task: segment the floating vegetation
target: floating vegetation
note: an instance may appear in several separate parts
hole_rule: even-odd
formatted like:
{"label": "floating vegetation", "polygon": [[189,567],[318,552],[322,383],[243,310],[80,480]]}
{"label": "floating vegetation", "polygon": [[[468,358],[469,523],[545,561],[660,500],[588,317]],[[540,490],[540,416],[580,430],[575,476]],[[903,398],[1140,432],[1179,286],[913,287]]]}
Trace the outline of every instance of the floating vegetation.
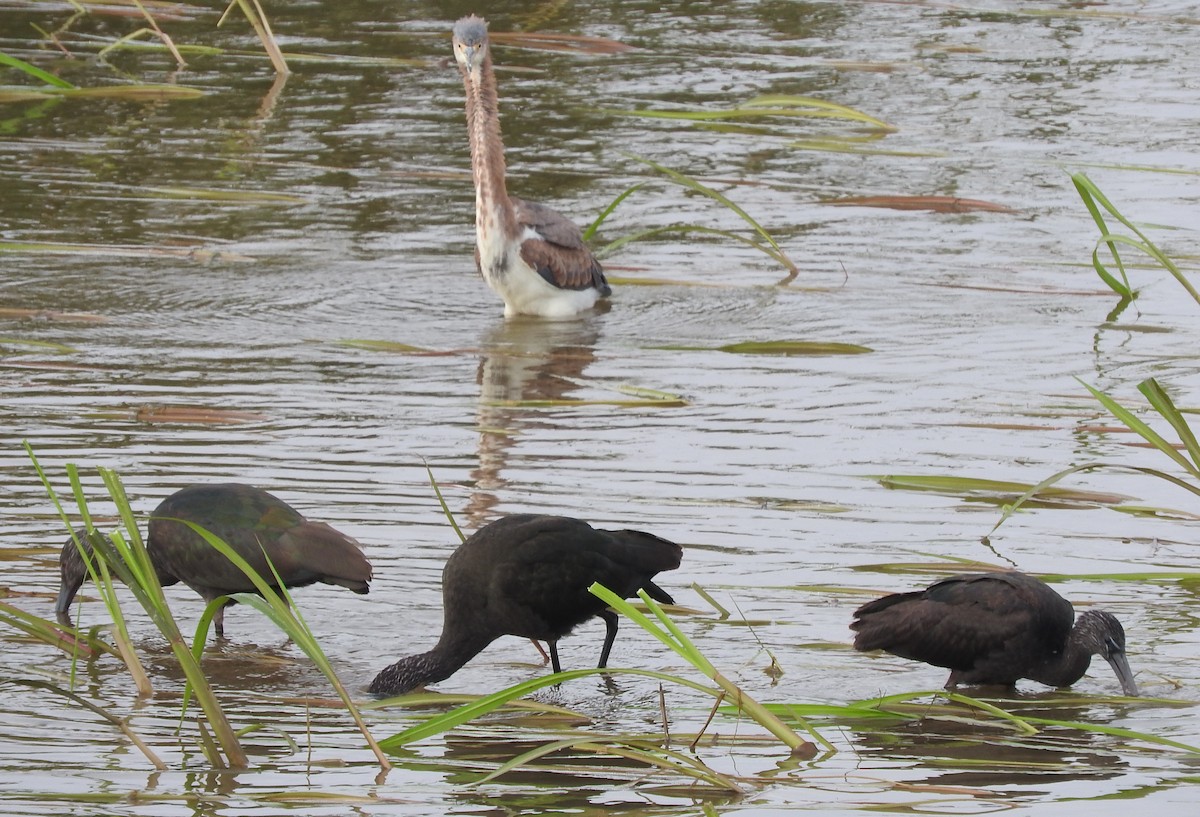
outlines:
{"label": "floating vegetation", "polygon": [[44,84],[38,87],[16,86],[0,86],[0,102],[5,102],[66,97],[110,98],[133,100],[164,99],[192,99],[204,96],[205,92],[200,89],[182,86],[158,84],[131,84],[81,88],[16,57],[0,52],[0,65],[16,69]]}
{"label": "floating vegetation", "polygon": [[525,49],[583,53],[597,55],[607,55],[624,53],[640,50],[633,46],[608,38],[568,34],[525,31],[523,32],[489,32],[489,39],[494,42]]}
{"label": "floating vegetation", "polygon": [[110,319],[104,316],[90,313],[68,312],[53,310],[26,308],[0,308],[0,319],[22,319],[41,320],[53,322],[93,324],[107,323]]}
{"label": "floating vegetation", "polygon": [[124,245],[112,244],[81,244],[65,242],[11,241],[0,241],[0,253],[44,254],[55,254],[88,256],[137,258],[160,257],[181,258],[198,262],[247,262],[255,260],[250,257],[229,252],[208,250],[198,247],[185,248]]}
{"label": "floating vegetation", "polygon": [[606,112],[617,115],[701,122],[769,118],[774,117],[797,118],[835,119],[859,123],[888,132],[895,131],[895,127],[877,118],[851,107],[807,96],[774,95],[764,95],[750,99],[731,108],[721,110],[703,109],[698,110],[616,109],[602,109]]}
{"label": "floating vegetation", "polygon": [[370,339],[344,339],[335,341],[336,345],[365,350],[405,354],[428,355],[450,355],[456,353],[450,352],[441,352],[400,342]]}
{"label": "floating vegetation", "polygon": [[232,425],[266,420],[266,415],[248,411],[193,406],[145,405],[136,408],[128,415],[132,420],[152,424],[221,425]]}
{"label": "floating vegetation", "polygon": [[[1044,727],[1107,735],[1180,750],[1189,754],[1200,754],[1200,747],[1154,734],[1105,725],[1028,715],[1004,709],[986,700],[944,690],[926,690],[909,692],[852,702],[843,706],[800,704],[767,704],[769,709],[782,717],[824,718],[852,727],[861,722],[889,718],[933,724],[941,723],[951,727],[957,735],[965,727],[992,732],[997,728],[1021,736],[1035,736],[1043,732]],[[1006,702],[1021,706],[1021,701]],[[1042,701],[1037,703],[1040,709],[1046,703]]]}
{"label": "floating vegetation", "polygon": [[882,195],[878,196],[858,196],[824,200],[819,203],[832,206],[857,206],[883,208],[899,210],[925,210],[942,213],[992,212],[1010,214],[1016,214],[1020,212],[1007,206],[981,200],[946,196],[905,196],[897,195],[891,196]]}
{"label": "floating vegetation", "polygon": [[0,351],[6,346],[31,347],[38,350],[52,352],[56,354],[75,354],[78,350],[67,345],[49,341],[44,341],[14,338],[10,338],[0,337]]}
{"label": "floating vegetation", "polygon": [[1037,499],[1043,503],[1051,502],[1057,505],[1086,506],[1093,505],[1114,505],[1135,498],[1121,494],[1052,487],[1050,483],[1040,483],[1036,485],[1021,482],[941,475],[883,475],[871,477],[885,487],[895,489],[936,492],[996,503],[1009,503],[1023,496],[1027,499]]}
{"label": "floating vegetation", "polygon": [[715,346],[674,345],[649,347],[656,349],[675,351],[717,351],[732,354],[778,356],[819,356],[867,354],[873,352],[871,348],[855,344],[835,342],[792,340],[779,340],[777,341],[747,341]]}

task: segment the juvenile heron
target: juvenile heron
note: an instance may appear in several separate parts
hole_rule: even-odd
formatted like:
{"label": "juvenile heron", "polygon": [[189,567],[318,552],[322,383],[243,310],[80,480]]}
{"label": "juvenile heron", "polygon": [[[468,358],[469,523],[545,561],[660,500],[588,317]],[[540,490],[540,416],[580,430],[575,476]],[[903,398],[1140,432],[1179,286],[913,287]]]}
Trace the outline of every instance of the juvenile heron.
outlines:
{"label": "juvenile heron", "polygon": [[405,658],[380,671],[368,689],[374,694],[400,695],[422,685],[447,679],[497,638],[507,634],[548,641],[554,673],[561,672],[556,641],[595,615],[606,622],[606,635],[598,666],[605,667],[617,632],[617,615],[587,589],[595,581],[623,597],[634,596],[640,588],[657,601],[673,604],[671,597],[651,580],[658,572],[678,568],[683,553],[679,545],[650,534],[627,530],[596,530],[580,519],[520,513],[483,526],[458,547],[446,562],[442,578],[444,625],[440,639],[432,650]]}
{"label": "juvenile heron", "polygon": [[507,195],[504,150],[499,121],[498,98],[486,21],[472,14],[459,20],[453,28],[453,50],[463,78],[466,95],[466,116],[476,196],[476,263],[488,286],[504,300],[506,316],[522,314],[554,318],[568,317],[589,308],[611,292],[600,265],[585,243],[577,225],[548,207]]}
{"label": "juvenile heron", "polygon": [[993,572],[958,576],[938,581],[922,591],[892,594],[863,605],[854,612],[855,649],[865,651],[881,649],[898,656],[953,670],[945,687],[979,684],[1012,686],[1022,678],[1057,687],[1075,684],[1087,671],[1092,655],[1100,655],[1111,665],[1125,694],[1136,697],[1138,690],[1126,658],[1124,629],[1111,613],[1088,609],[1076,619],[1072,605],[1041,580],[1018,572]]}
{"label": "juvenile heron", "polygon": [[[267,557],[287,587],[299,587],[319,582],[343,586],[361,595],[368,592],[372,569],[357,541],[322,522],[308,521],[296,510],[268,492],[247,484],[191,485],[167,497],[151,514],[146,541],[147,552],[162,587],[182,582],[208,601],[226,594],[257,591],[245,573],[181,520],[194,523],[220,538],[236,552],[272,587],[278,588]],[[61,585],[55,609],[60,623],[70,625],[68,610],[88,573],[74,540],[68,540],[60,555]],[[223,606],[213,616],[216,635],[224,635]],[[91,553],[85,530],[77,531],[80,543]]]}

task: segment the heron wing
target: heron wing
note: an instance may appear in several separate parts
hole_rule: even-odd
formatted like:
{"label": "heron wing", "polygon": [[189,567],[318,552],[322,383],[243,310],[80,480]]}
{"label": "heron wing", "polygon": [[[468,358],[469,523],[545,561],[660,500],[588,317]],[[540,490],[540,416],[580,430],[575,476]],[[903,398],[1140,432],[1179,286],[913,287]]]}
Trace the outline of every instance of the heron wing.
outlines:
{"label": "heron wing", "polygon": [[552,209],[543,205],[513,198],[519,224],[526,230],[526,236],[521,245],[520,253],[523,260],[549,283],[563,289],[586,289],[594,287],[608,295],[609,289],[600,264],[584,243],[582,233],[577,225]]}

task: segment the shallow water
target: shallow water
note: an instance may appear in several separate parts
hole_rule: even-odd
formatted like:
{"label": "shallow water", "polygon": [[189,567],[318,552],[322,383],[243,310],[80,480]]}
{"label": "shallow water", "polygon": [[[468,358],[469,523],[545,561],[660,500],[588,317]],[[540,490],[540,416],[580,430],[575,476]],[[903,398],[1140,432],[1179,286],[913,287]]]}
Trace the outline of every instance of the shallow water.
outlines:
{"label": "shallow water", "polygon": [[[1135,269],[1144,297],[1121,314],[1087,263],[1097,234],[1067,175],[1082,168],[1174,258],[1195,268],[1199,159],[1195,3],[1103,4],[690,3],[674,12],[630,4],[487,8],[494,31],[533,29],[614,38],[637,49],[609,56],[496,46],[512,190],[587,223],[631,183],[655,178],[625,152],[660,162],[716,185],[772,232],[802,272],[785,288],[782,269],[748,246],[695,234],[631,243],[604,262],[616,286],[611,308],[568,322],[509,321],[473,271],[470,164],[446,30],[469,7],[350,2],[274,10],[272,20],[289,51],[416,59],[411,66],[297,62],[287,83],[275,83],[244,23],[197,11],[163,24],[177,41],[244,49],[253,57],[194,57],[181,73],[164,54],[121,53],[98,65],[84,35],[109,42],[137,27],[120,17],[81,17],[59,36],[78,60],[30,41],[31,22],[54,31],[71,12],[0,8],[0,49],[87,86],[126,76],[205,89],[200,100],[143,103],[74,99],[0,103],[0,241],[81,243],[89,251],[0,253],[0,552],[11,603],[49,617],[63,532],[20,444],[28,439],[61,491],[65,463],[78,463],[102,514],[97,465],[118,469],[139,512],[191,481],[252,481],[364,542],[377,576],[366,598],[325,586],[297,593],[304,614],[347,683],[360,689],[382,665],[433,642],[440,626],[439,569],[455,542],[427,482],[426,462],[465,528],[517,511],[566,512],[600,525],[648,529],[687,546],[683,566],[660,582],[696,614],[681,625],[715,664],[763,701],[833,703],[941,686],[944,671],[848,649],[850,612],[877,591],[923,586],[947,558],[1067,575],[1198,572],[1191,523],[1087,507],[1018,513],[985,543],[998,507],[948,494],[886,489],[879,474],[951,475],[1032,482],[1090,460],[1167,468],[1163,455],[1133,445],[1075,378],[1141,406],[1135,384],[1153,375],[1186,407],[1200,390],[1195,303],[1162,271]],[[229,638],[205,660],[236,722],[270,724],[248,739],[254,766],[244,773],[212,773],[192,740],[175,737],[180,675],[156,631],[135,613],[132,627],[160,693],[142,704],[114,660],[79,667],[79,689],[92,702],[126,716],[170,766],[160,775],[110,726],[41,690],[5,684],[0,741],[0,801],[7,813],[225,814],[249,812],[447,814],[570,810],[692,815],[702,797],[608,761],[522,775],[474,790],[465,784],[543,736],[538,726],[474,725],[417,745],[382,782],[345,715],[291,701],[330,695],[322,677],[266,620],[241,607],[228,613]],[[707,798],[720,813],[879,809],[1115,814],[1129,798],[1163,811],[1191,802],[1192,756],[1102,734],[1050,730],[1027,741],[980,741],[979,729],[923,723],[895,728],[827,728],[837,755],[790,764],[776,747],[721,745],[701,751],[713,768],[750,777],[744,799]],[[1014,709],[1200,743],[1194,583],[1070,578],[1055,585],[1075,602],[1101,604],[1122,618],[1143,693],[1175,703],[1106,701],[1120,689],[1103,663],[1066,694],[1022,684]],[[815,96],[859,108],[897,128],[857,153],[804,149],[798,141],[864,135],[847,124],[793,120],[718,128],[614,114],[633,108],[721,108],[774,93]],[[613,694],[594,678],[539,695],[588,715],[600,735],[658,729],[657,684],[628,675]],[[681,220],[729,230],[745,226],[732,212],[659,181],[626,200],[604,226],[602,240]],[[437,690],[484,694],[545,672],[523,640],[502,639]],[[1109,470],[1074,476],[1069,485],[1131,495],[1136,504],[1195,511],[1194,497],[1157,480]],[[68,682],[69,660],[4,628],[0,677]],[[937,195],[986,200],[1017,211],[952,214],[822,204],[828,198]],[[784,339],[862,344],[870,354],[782,358],[715,351],[726,343]],[[689,674],[684,664],[627,623],[610,663]],[[560,646],[567,667],[591,665],[602,629],[590,623]],[[699,729],[709,703],[669,690],[674,733]],[[682,395],[682,407],[618,406],[630,386]],[[394,733],[425,713],[397,708],[368,715],[378,737]],[[723,624],[688,586],[696,581],[754,627]],[[186,589],[167,591],[186,631],[202,607]],[[184,422],[183,407],[246,413],[227,422]],[[346,344],[347,340],[413,344],[427,355]],[[102,605],[88,601],[81,622],[104,623]],[[754,733],[746,724],[717,720],[719,733]]]}

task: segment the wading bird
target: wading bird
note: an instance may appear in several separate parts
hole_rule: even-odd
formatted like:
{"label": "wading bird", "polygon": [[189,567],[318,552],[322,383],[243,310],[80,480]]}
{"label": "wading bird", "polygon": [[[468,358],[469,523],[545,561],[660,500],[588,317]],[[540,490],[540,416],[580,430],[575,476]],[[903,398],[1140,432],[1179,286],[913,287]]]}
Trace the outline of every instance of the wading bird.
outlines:
{"label": "wading bird", "polygon": [[568,317],[589,308],[611,292],[600,265],[585,243],[579,227],[549,207],[507,195],[504,150],[501,136],[497,94],[486,21],[473,15],[460,19],[453,28],[453,50],[462,75],[466,94],[466,117],[476,195],[476,264],[488,286],[504,300],[506,316],[521,314],[555,318]]}
{"label": "wading bird", "polygon": [[[247,484],[190,485],[166,498],[151,514],[146,541],[146,549],[162,587],[182,582],[209,602],[225,594],[257,591],[246,574],[182,521],[193,522],[224,541],[272,587],[278,589],[267,558],[288,588],[321,582],[343,586],[359,594],[368,593],[372,570],[357,541],[322,522],[310,521],[274,495]],[[70,625],[69,607],[87,575],[83,559],[73,540],[68,540],[60,555],[61,583],[55,611],[61,624]],[[222,606],[214,615],[214,626],[218,637],[224,634]],[[92,547],[83,530],[78,539],[91,554]]]}
{"label": "wading bird", "polygon": [[893,594],[865,604],[854,612],[855,649],[863,651],[882,649],[897,656],[951,669],[946,687],[977,684],[1013,686],[1018,679],[1028,679],[1056,687],[1068,686],[1079,680],[1088,669],[1092,655],[1100,655],[1112,666],[1125,695],[1139,695],[1125,652],[1125,633],[1119,621],[1107,612],[1086,609],[1076,621],[1072,605],[1041,580],[1018,572],[994,572],[958,576],[938,581],[922,591]]}
{"label": "wading bird", "polygon": [[630,530],[599,531],[580,519],[554,516],[523,514],[506,517],[480,528],[452,553],[442,572],[444,624],[439,641],[432,650],[403,659],[379,672],[369,687],[371,693],[394,696],[448,678],[502,634],[548,641],[554,673],[561,671],[556,642],[586,620],[598,615],[605,621],[607,630],[598,666],[605,667],[617,632],[617,615],[587,589],[595,581],[623,597],[634,596],[640,588],[656,601],[671,604],[673,599],[651,580],[660,572],[678,568],[683,553],[679,545],[649,534]]}

